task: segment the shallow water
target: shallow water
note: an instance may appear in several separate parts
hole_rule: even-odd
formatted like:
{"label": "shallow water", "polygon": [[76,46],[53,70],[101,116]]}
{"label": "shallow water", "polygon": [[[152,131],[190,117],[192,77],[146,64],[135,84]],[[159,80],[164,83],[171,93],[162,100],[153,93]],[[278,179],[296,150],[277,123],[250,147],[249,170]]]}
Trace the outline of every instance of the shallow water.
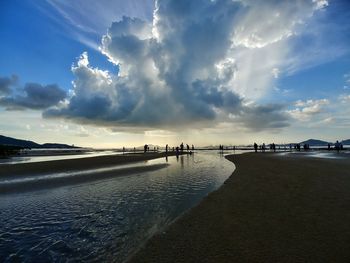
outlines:
{"label": "shallow water", "polygon": [[235,166],[218,153],[200,153],[189,156],[169,157],[167,163],[165,158],[149,161],[146,165],[154,165],[168,163],[167,167],[154,171],[117,177],[86,183],[30,192],[4,195],[0,196],[0,262],[9,262],[17,260],[29,262],[68,261],[81,262],[90,261],[94,262],[107,261],[123,262],[131,253],[153,234],[162,229],[185,211],[199,203],[202,198],[220,186],[231,174]]}
{"label": "shallow water", "polygon": [[[27,155],[13,156],[12,157],[5,159],[0,159],[0,165],[3,164],[7,164],[28,163],[39,162],[50,161],[63,160],[74,159],[90,157],[104,156],[109,155],[123,154],[122,152],[110,151],[111,150],[101,151],[90,151],[75,153],[70,153],[69,155],[69,152],[74,152],[71,150],[63,150],[61,151],[66,153],[58,155],[52,154],[48,151],[46,154],[34,156]],[[33,149],[32,152],[36,152]],[[124,153],[128,153],[130,152],[126,152]]]}
{"label": "shallow water", "polygon": [[342,159],[346,158],[346,154],[350,154],[349,153],[348,151],[343,151],[339,153],[334,151],[295,151],[291,152],[279,153],[281,155],[294,155],[298,156],[298,155],[306,157],[320,158],[325,159]]}

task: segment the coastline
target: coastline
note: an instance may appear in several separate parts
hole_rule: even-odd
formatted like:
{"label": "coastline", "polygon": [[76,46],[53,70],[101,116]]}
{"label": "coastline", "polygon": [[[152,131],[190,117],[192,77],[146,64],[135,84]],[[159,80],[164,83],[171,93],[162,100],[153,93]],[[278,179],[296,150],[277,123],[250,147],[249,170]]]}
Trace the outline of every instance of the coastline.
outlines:
{"label": "coastline", "polygon": [[130,258],[128,262],[311,262],[350,262],[350,213],[349,209],[350,199],[350,161],[348,156],[344,155],[344,159],[324,159],[308,157],[297,155],[282,155],[267,153],[263,154],[248,153],[241,155],[232,155],[225,157],[236,165],[236,170],[218,190],[211,193],[198,205],[186,213],[163,231],[154,236]]}

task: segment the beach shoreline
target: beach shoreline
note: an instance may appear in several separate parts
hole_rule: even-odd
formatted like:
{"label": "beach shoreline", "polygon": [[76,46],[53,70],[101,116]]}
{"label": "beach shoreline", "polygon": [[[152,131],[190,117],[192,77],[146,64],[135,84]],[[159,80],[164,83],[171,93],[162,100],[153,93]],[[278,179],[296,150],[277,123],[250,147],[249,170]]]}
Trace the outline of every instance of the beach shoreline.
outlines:
{"label": "beach shoreline", "polygon": [[324,159],[294,155],[282,155],[270,153],[249,153],[241,155],[232,155],[225,157],[236,165],[235,171],[218,190],[211,193],[197,206],[187,212],[168,227],[154,236],[141,248],[129,258],[128,262],[350,262],[350,212],[348,208],[350,203],[350,162],[348,154],[344,154],[338,159]]}

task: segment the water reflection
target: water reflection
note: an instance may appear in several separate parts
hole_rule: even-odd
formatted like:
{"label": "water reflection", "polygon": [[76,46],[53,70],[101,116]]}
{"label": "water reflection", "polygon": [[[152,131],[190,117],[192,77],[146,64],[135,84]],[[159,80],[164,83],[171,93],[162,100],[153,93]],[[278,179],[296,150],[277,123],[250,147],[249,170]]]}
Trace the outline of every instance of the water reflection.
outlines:
{"label": "water reflection", "polygon": [[155,232],[167,225],[189,208],[197,204],[206,195],[220,186],[233,171],[233,165],[215,153],[199,153],[201,154],[179,156],[180,161],[175,157],[148,161],[149,165],[169,162],[167,167],[160,170],[119,177],[112,178],[76,185],[71,185],[48,190],[2,196],[0,200],[0,219],[2,223],[0,229],[0,262],[9,261],[44,262],[61,260],[68,261],[110,261],[123,262],[130,253]]}

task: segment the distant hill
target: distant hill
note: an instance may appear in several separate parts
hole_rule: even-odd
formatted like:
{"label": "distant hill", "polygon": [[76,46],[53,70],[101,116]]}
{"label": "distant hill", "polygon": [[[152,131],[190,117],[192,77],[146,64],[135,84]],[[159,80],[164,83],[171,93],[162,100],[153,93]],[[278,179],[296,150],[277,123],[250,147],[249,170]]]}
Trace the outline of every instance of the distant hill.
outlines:
{"label": "distant hill", "polygon": [[[329,142],[324,141],[315,139],[311,139],[307,140],[299,143],[302,144],[309,144],[311,146],[327,146]],[[333,144],[331,143],[330,143],[331,145]]]}
{"label": "distant hill", "polygon": [[348,140],[343,140],[342,143],[344,145],[350,145],[350,139],[346,139]]}
{"label": "distant hill", "polygon": [[22,147],[27,148],[78,148],[80,147],[75,147],[70,145],[64,144],[51,143],[39,144],[32,141],[13,138],[0,135],[0,145],[6,145]]}

